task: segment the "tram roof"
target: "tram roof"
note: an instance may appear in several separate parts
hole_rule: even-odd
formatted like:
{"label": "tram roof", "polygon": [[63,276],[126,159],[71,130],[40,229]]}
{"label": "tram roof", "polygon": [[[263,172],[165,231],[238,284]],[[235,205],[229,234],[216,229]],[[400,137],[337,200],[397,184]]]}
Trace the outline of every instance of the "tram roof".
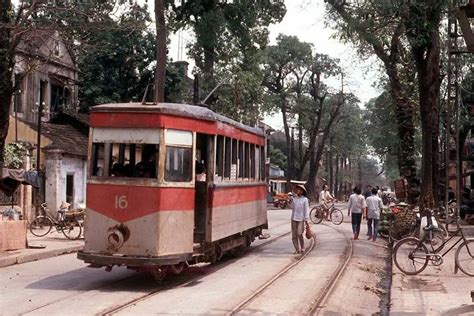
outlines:
{"label": "tram roof", "polygon": [[204,107],[200,106],[186,104],[172,103],[145,104],[139,103],[110,103],[92,107],[92,112],[122,112],[159,113],[191,118],[200,120],[213,121],[217,121],[228,124],[240,129],[260,136],[264,136],[264,132],[262,128],[252,127],[241,123],[224,116]]}

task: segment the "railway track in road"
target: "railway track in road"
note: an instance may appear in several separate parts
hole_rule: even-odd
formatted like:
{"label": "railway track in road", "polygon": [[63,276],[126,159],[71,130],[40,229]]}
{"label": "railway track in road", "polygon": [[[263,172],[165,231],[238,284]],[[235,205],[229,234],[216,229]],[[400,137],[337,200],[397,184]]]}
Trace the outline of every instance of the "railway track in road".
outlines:
{"label": "railway track in road", "polygon": [[[152,291],[134,299],[122,304],[113,306],[112,307],[97,313],[94,315],[112,315],[134,305],[138,303],[146,300],[158,294],[167,290],[174,289],[187,286],[198,280],[202,276],[183,277],[177,276],[176,278],[170,279],[167,283]],[[290,232],[286,232],[262,243],[248,250],[249,253],[259,252],[264,247],[269,245],[283,238],[287,237],[291,234],[291,230]],[[279,227],[284,225],[288,225],[288,223],[278,225],[273,228]],[[232,262],[230,261],[225,264],[229,264]]]}
{"label": "railway track in road", "polygon": [[309,247],[305,252],[298,260],[294,262],[289,264],[282,269],[269,280],[262,285],[248,297],[232,309],[228,314],[231,315],[235,315],[242,311],[249,303],[253,301],[261,295],[274,283],[284,275],[297,266],[309,255],[316,245],[316,239],[314,236]]}
{"label": "railway track in road", "polygon": [[321,309],[327,301],[330,296],[337,285],[352,258],[354,246],[352,240],[339,230],[331,226],[323,224],[335,230],[340,234],[344,235],[348,242],[343,254],[345,258],[339,265],[320,293],[310,305],[307,312],[312,315],[318,315]]}
{"label": "railway track in road", "polygon": [[[343,235],[348,242],[342,254],[343,259],[322,289],[317,297],[310,304],[306,310],[306,314],[317,314],[330,296],[347,267],[353,255],[353,247],[352,240],[345,235],[342,231],[330,225],[322,224],[336,231],[340,234]],[[252,302],[256,300],[274,283],[281,278],[291,270],[297,267],[309,255],[311,251],[317,248],[317,243],[314,238],[309,250],[295,262],[292,263],[282,269],[269,280],[261,286],[252,294],[232,309],[228,314],[231,315],[236,315],[245,310]]]}

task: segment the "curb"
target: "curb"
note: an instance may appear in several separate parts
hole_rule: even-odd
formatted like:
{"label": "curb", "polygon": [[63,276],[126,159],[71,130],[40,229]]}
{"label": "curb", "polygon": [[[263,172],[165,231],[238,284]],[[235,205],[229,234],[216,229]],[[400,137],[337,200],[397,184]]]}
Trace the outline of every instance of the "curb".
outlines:
{"label": "curb", "polygon": [[82,250],[84,246],[80,245],[81,246],[72,246],[72,247],[56,249],[47,251],[43,251],[35,253],[28,254],[16,255],[7,256],[3,258],[0,258],[0,268],[1,268],[13,265],[45,259],[58,256],[60,255],[74,253]]}

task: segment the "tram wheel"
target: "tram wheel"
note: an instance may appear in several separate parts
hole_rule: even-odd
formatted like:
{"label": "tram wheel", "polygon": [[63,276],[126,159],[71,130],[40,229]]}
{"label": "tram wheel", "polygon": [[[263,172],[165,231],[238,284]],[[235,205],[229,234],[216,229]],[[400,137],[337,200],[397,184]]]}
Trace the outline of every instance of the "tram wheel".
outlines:
{"label": "tram wheel", "polygon": [[181,274],[184,269],[185,265],[184,263],[178,263],[180,264],[176,264],[168,266],[169,271],[173,274],[176,275],[177,275]]}
{"label": "tram wheel", "polygon": [[154,269],[150,269],[148,272],[156,282],[162,282],[166,275],[166,273],[165,269],[157,268],[152,268]]}

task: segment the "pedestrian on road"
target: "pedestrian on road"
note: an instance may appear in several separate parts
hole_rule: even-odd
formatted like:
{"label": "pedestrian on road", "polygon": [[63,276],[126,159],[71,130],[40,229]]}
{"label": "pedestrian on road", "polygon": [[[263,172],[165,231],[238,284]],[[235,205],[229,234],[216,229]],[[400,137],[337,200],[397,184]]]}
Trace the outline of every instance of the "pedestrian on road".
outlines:
{"label": "pedestrian on road", "polygon": [[354,233],[354,240],[357,240],[360,232],[360,228],[361,224],[363,210],[367,207],[365,199],[360,188],[354,188],[354,193],[350,196],[349,200],[348,209],[348,216],[351,216],[353,235]]}
{"label": "pedestrian on road", "polygon": [[372,189],[371,185],[367,185],[367,189],[365,193],[364,192],[364,196],[366,199],[372,195]]}
{"label": "pedestrian on road", "polygon": [[367,219],[368,235],[368,240],[373,240],[375,243],[378,232],[378,228],[381,210],[383,205],[382,199],[377,195],[377,189],[373,188],[372,191],[372,195],[366,199],[367,209],[367,216],[366,214]]}
{"label": "pedestrian on road", "polygon": [[327,216],[326,220],[328,221],[330,220],[329,203],[333,201],[334,199],[334,198],[329,191],[329,187],[326,183],[323,187],[323,189],[320,194],[319,200],[322,204],[326,210]]}
{"label": "pedestrian on road", "polygon": [[292,210],[291,221],[292,239],[295,250],[295,254],[302,253],[305,251],[303,234],[305,226],[310,224],[308,224],[309,216],[309,204],[307,196],[307,191],[303,185],[296,185],[293,190],[295,194],[291,200],[291,206]]}

